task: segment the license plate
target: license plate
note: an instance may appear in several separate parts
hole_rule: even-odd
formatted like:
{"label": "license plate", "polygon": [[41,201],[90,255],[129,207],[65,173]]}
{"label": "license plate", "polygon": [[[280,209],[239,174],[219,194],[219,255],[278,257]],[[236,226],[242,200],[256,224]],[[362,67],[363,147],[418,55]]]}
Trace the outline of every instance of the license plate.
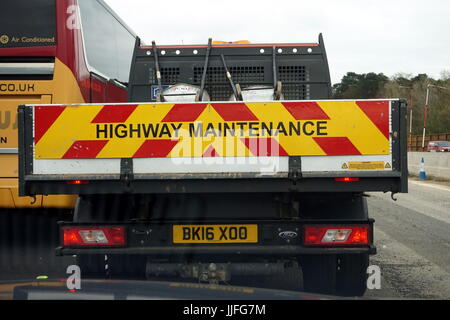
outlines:
{"label": "license plate", "polygon": [[258,225],[173,225],[173,243],[178,244],[185,244],[202,243],[206,244],[215,243],[258,243]]}

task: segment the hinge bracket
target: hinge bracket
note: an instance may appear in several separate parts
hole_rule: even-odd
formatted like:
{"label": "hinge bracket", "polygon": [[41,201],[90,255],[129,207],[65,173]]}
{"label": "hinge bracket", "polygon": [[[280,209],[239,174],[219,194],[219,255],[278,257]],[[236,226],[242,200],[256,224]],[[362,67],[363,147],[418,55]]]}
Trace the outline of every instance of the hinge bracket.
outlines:
{"label": "hinge bracket", "polygon": [[297,156],[295,157],[289,157],[289,179],[296,181],[302,178],[302,172],[301,157]]}
{"label": "hinge bracket", "polygon": [[121,180],[126,182],[127,186],[129,186],[131,180],[132,181],[134,178],[133,159],[129,158],[125,159],[121,159],[120,172],[120,178]]}

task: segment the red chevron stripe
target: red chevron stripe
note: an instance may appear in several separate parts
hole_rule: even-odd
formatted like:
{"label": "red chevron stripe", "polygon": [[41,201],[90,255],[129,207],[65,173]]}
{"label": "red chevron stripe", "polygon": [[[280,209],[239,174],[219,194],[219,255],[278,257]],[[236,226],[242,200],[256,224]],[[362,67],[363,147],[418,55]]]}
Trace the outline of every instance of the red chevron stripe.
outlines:
{"label": "red chevron stripe", "polygon": [[252,112],[245,103],[215,103],[211,105],[223,119],[225,121],[258,121],[258,119]]}
{"label": "red chevron stripe", "polygon": [[81,140],[73,143],[73,144],[68,150],[62,158],[63,159],[95,159],[96,157],[109,141],[101,140],[87,140],[81,141]]}
{"label": "red chevron stripe", "polygon": [[267,156],[289,156],[288,154],[275,138],[245,138],[241,140],[246,146],[254,156],[262,157]]}
{"label": "red chevron stripe", "polygon": [[359,151],[347,137],[315,137],[314,139],[315,141],[327,155],[362,155]]}
{"label": "red chevron stripe", "polygon": [[134,112],[138,105],[105,105],[102,109],[97,115],[91,123],[122,123],[126,122],[130,115]]}
{"label": "red chevron stripe", "polygon": [[209,147],[205,153],[204,153],[203,157],[207,158],[210,157],[218,157],[220,156],[216,150],[213,146],[209,146]]}
{"label": "red chevron stripe", "polygon": [[284,107],[287,109],[296,120],[328,120],[330,119],[327,115],[322,109],[318,103],[314,102],[283,102]]}
{"label": "red chevron stripe", "polygon": [[59,117],[62,114],[66,107],[62,106],[40,106],[34,108],[34,113],[35,126],[34,139],[36,145],[40,140]]}
{"label": "red chevron stripe", "polygon": [[191,104],[178,104],[174,105],[167,115],[161,122],[193,122],[199,118],[200,114],[204,111],[208,104],[196,103]]}
{"label": "red chevron stripe", "polygon": [[381,131],[385,137],[389,140],[390,135],[389,120],[389,101],[357,101],[356,103],[360,108],[367,116],[377,127]]}
{"label": "red chevron stripe", "polygon": [[149,140],[145,141],[132,158],[164,158],[168,156],[178,142],[177,140],[163,139],[165,140]]}

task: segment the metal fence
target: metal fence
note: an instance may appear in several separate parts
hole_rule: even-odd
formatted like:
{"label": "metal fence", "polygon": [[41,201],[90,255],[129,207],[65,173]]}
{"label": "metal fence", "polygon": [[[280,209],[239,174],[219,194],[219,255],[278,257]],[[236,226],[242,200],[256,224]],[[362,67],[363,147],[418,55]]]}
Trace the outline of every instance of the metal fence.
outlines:
{"label": "metal fence", "polygon": [[[422,149],[422,144],[423,136],[421,135],[409,135],[408,138],[408,151],[412,152],[416,152],[425,151],[423,150]],[[426,135],[425,138],[425,150],[427,146],[429,141],[450,141],[450,133],[444,133],[442,134]]]}

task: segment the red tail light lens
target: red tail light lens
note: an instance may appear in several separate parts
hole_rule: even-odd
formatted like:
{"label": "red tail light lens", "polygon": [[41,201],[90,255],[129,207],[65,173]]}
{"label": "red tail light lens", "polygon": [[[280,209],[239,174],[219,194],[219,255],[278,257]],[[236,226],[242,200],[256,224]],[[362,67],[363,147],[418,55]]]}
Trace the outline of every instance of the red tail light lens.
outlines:
{"label": "red tail light lens", "polygon": [[360,180],[360,178],[352,177],[339,177],[334,179],[336,180],[334,181],[341,182],[356,182]]}
{"label": "red tail light lens", "polygon": [[95,227],[89,228],[91,227],[63,227],[62,229],[63,247],[78,247],[87,246],[96,247],[94,246],[103,247],[122,247],[126,245],[126,232],[124,227],[103,227],[99,228]]}
{"label": "red tail light lens", "polygon": [[305,226],[304,231],[304,245],[324,245],[328,246],[333,245],[369,245],[369,226]]}
{"label": "red tail light lens", "polygon": [[65,182],[69,185],[86,185],[90,183],[89,181],[85,180],[74,180],[70,181],[67,181]]}

